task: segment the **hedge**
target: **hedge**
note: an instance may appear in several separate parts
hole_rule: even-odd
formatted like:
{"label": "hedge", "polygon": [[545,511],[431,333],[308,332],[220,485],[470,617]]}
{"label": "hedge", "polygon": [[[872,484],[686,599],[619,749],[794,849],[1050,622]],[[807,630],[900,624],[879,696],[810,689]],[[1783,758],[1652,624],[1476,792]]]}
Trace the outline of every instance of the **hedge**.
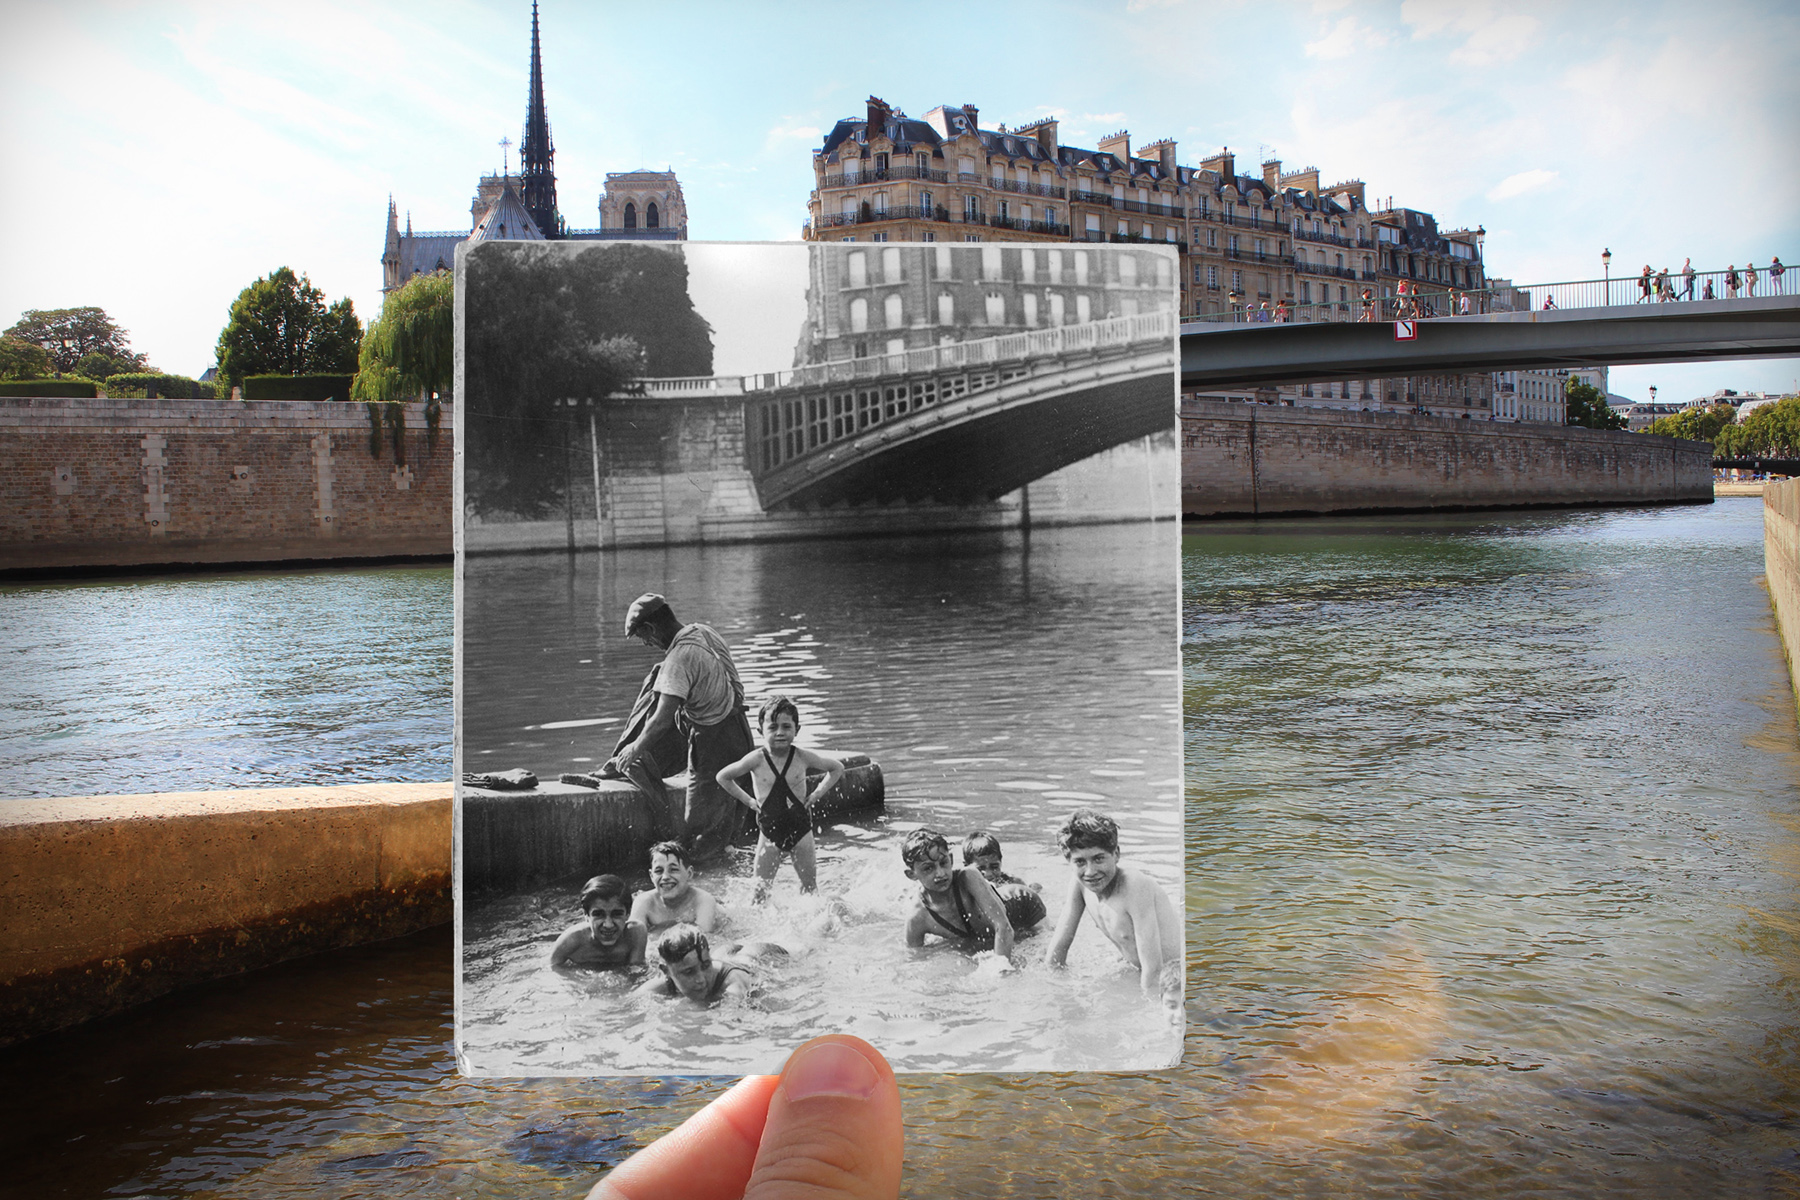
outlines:
{"label": "hedge", "polygon": [[70,379],[0,381],[0,396],[24,397],[96,398],[97,386],[93,381]]}
{"label": "hedge", "polygon": [[354,375],[303,375],[299,376],[260,375],[245,377],[240,385],[243,400],[286,400],[299,401],[348,400]]}
{"label": "hedge", "polygon": [[104,383],[109,397],[143,397],[152,394],[161,398],[183,399],[214,398],[214,385],[201,383],[189,377],[152,373],[127,373],[108,376]]}

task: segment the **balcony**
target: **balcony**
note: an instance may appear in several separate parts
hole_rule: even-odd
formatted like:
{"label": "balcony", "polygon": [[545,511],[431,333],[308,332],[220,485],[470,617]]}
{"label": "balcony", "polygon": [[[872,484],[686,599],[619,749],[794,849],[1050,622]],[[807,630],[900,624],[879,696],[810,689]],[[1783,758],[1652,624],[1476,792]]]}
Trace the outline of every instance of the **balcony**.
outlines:
{"label": "balcony", "polygon": [[945,171],[922,169],[915,166],[907,165],[865,172],[828,174],[820,176],[820,188],[825,189],[847,187],[897,180],[915,180],[942,183],[949,182],[949,173]]}
{"label": "balcony", "polygon": [[1065,187],[1029,183],[993,178],[986,181],[993,189],[1018,194],[1039,196],[1057,199],[1063,199],[1067,196]]}

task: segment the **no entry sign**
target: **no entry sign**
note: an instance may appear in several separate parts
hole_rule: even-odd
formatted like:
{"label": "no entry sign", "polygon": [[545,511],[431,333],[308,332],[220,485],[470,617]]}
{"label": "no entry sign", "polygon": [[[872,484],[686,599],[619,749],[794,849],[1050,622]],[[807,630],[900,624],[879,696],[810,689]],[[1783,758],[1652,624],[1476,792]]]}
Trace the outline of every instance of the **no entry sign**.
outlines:
{"label": "no entry sign", "polygon": [[1412,320],[1401,320],[1395,322],[1395,340],[1414,340],[1416,336],[1416,322]]}

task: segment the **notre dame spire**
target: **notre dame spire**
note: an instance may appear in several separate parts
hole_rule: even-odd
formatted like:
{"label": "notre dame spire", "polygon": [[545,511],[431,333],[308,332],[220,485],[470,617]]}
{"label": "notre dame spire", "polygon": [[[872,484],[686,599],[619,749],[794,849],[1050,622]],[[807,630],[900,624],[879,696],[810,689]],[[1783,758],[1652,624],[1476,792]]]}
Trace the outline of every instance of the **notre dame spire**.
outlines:
{"label": "notre dame spire", "polygon": [[545,105],[539,39],[538,7],[535,0],[533,6],[529,102],[521,149],[523,204],[546,238],[555,238],[561,234],[561,223],[557,208],[553,162],[554,153]]}

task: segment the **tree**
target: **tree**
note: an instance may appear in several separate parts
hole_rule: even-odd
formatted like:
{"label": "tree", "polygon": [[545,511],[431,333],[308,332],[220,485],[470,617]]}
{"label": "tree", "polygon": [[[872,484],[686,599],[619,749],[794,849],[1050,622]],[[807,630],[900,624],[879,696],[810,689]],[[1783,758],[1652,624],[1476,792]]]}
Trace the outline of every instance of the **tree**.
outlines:
{"label": "tree", "polygon": [[562,401],[610,396],[644,375],[703,375],[712,373],[711,329],[693,308],[688,292],[685,259],[662,248],[631,244],[588,247],[572,253],[558,246],[527,242],[486,242],[473,247],[466,258],[463,415],[466,488],[478,503],[536,516],[563,501],[578,410]]}
{"label": "tree", "polygon": [[1720,402],[1708,408],[1689,408],[1654,421],[1647,427],[1646,432],[1659,435],[1707,442],[1716,444],[1723,430],[1735,422],[1736,408],[1726,403]]}
{"label": "tree", "polygon": [[454,374],[454,280],[448,270],[416,277],[386,297],[379,317],[370,323],[362,341],[358,371],[352,398],[376,403],[417,399],[447,390]]}
{"label": "tree", "polygon": [[1593,385],[1570,379],[1566,389],[1567,414],[1566,425],[1606,430],[1625,429],[1628,423],[1624,416],[1612,410],[1606,402],[1604,394]]}
{"label": "tree", "polygon": [[49,376],[53,369],[49,354],[39,344],[8,334],[0,337],[0,379],[39,379]]}
{"label": "tree", "polygon": [[153,370],[141,354],[119,357],[95,351],[84,355],[73,367],[70,373],[102,383],[110,376],[114,375],[149,372]]}
{"label": "tree", "polygon": [[285,266],[245,287],[234,302],[218,343],[218,369],[227,386],[237,386],[248,375],[352,374],[356,371],[363,330],[348,297],[327,307],[323,292]]}
{"label": "tree", "polygon": [[1727,457],[1772,457],[1787,458],[1800,456],[1800,396],[1787,396],[1773,404],[1759,405],[1742,422],[1724,426],[1714,440],[1715,455]]}
{"label": "tree", "polygon": [[89,306],[54,310],[27,310],[5,334],[37,345],[47,353],[53,369],[58,372],[72,372],[84,356],[97,353],[127,362],[126,370],[148,370],[146,357],[129,351],[129,337],[101,308]]}

